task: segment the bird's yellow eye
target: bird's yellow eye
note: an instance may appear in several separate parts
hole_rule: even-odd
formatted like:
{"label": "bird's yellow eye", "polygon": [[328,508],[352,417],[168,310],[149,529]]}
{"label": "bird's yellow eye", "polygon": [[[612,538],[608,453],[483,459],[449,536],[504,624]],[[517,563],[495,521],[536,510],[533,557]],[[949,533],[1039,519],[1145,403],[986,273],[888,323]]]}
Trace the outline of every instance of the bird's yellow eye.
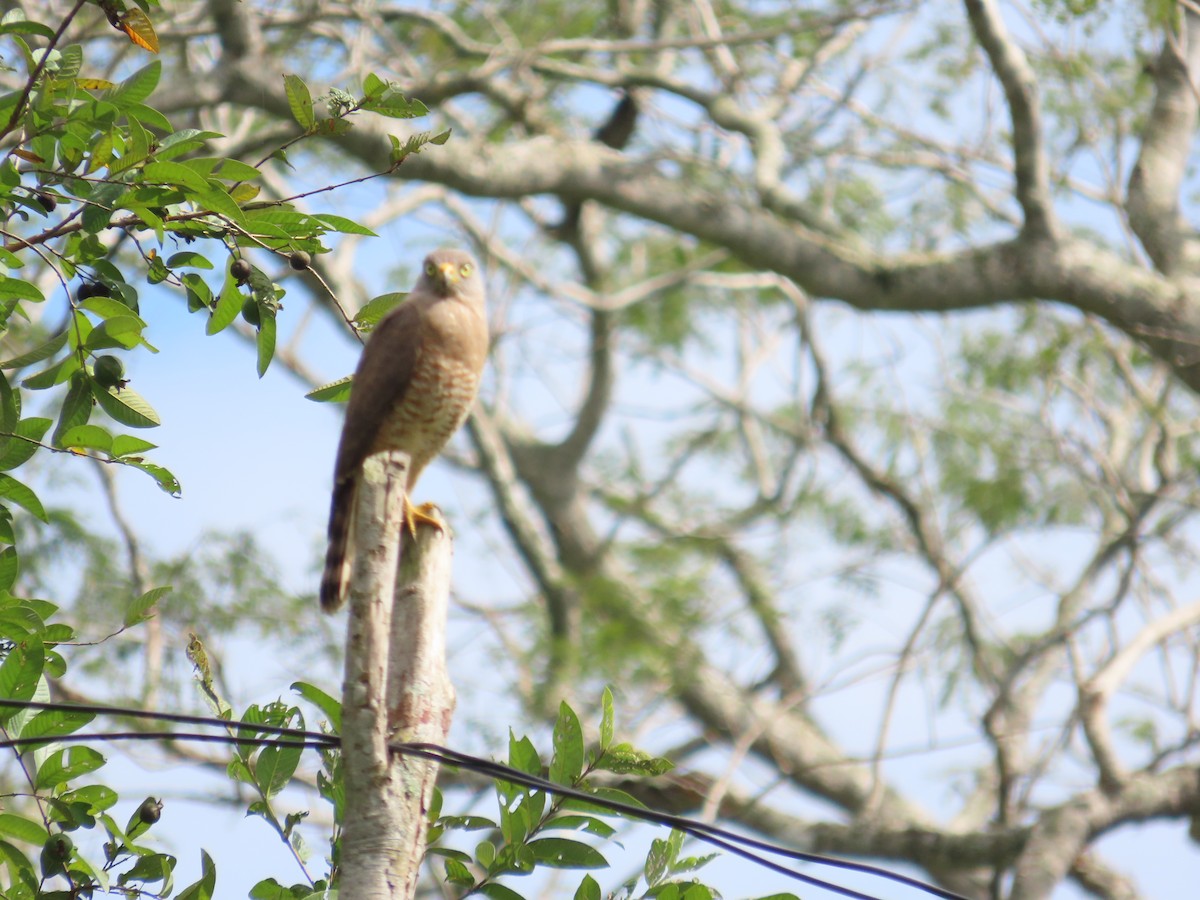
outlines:
{"label": "bird's yellow eye", "polygon": [[464,263],[460,268],[460,272],[461,276],[465,278],[470,276],[473,270],[473,266],[469,263]]}
{"label": "bird's yellow eye", "polygon": [[435,275],[437,271],[436,265],[432,263],[427,263],[425,267],[425,274],[431,277]]}

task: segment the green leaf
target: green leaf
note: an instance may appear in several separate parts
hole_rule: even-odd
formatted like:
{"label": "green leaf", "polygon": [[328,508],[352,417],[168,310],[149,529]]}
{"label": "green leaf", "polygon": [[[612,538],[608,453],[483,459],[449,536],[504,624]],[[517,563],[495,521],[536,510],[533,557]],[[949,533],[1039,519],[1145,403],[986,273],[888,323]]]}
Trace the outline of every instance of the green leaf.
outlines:
{"label": "green leaf", "polygon": [[506,886],[493,882],[489,882],[481,887],[477,892],[495,900],[525,900],[524,896],[511,889]]}
{"label": "green leaf", "polygon": [[[493,829],[497,828],[497,823],[485,817],[477,816],[443,816],[438,819],[438,823],[445,827],[460,830],[472,830]],[[433,853],[433,848],[429,851]]]}
{"label": "green leaf", "polygon": [[582,773],[584,757],[583,732],[578,717],[568,704],[562,701],[554,729],[553,736],[554,755],[549,767],[549,779],[562,785],[574,785]]}
{"label": "green leaf", "polygon": [[191,152],[201,147],[210,139],[223,137],[219,133],[194,129],[180,129],[162,138],[156,158],[160,159],[167,159]]}
{"label": "green leaf", "polygon": [[127,122],[126,137],[126,151],[117,170],[128,168],[133,164],[144,160],[149,156],[150,148],[150,137],[135,115],[129,114],[125,117]]}
{"label": "green leaf", "polygon": [[113,437],[111,447],[109,451],[112,456],[118,458],[155,449],[157,445],[132,435],[117,435]]}
{"label": "green leaf", "polygon": [[298,681],[291,684],[291,689],[319,709],[326,717],[334,733],[341,733],[341,702],[312,684]]}
{"label": "green leaf", "polygon": [[205,255],[191,251],[181,251],[174,254],[167,259],[166,264],[168,268],[188,267],[206,269],[214,269],[213,263]]}
{"label": "green leaf", "polygon": [[643,751],[637,750],[627,743],[622,743],[609,747],[595,764],[598,769],[619,774],[634,774],[646,776],[655,776],[663,774],[674,768],[674,764],[665,758],[655,757]]}
{"label": "green leaf", "polygon": [[81,221],[83,230],[91,234],[96,234],[108,227],[117,199],[126,192],[126,185],[118,183],[105,183],[95,189],[83,211]]}
{"label": "green leaf", "polygon": [[351,392],[353,376],[346,376],[340,379],[317,388],[305,394],[305,398],[318,402],[344,402],[348,400]]}
{"label": "green leaf", "polygon": [[408,296],[408,292],[394,292],[375,297],[362,306],[352,318],[355,325],[366,328],[373,327],[389,312],[403,302]]}
{"label": "green leaf", "polygon": [[182,276],[182,281],[185,287],[187,299],[187,307],[189,312],[195,312],[201,309],[210,309],[212,301],[212,293],[205,281],[197,273],[187,273]]}
{"label": "green leaf", "polygon": [[67,331],[60,331],[54,337],[27,353],[24,353],[0,363],[0,368],[22,368],[43,360],[48,359],[64,347],[67,341]]}
{"label": "green leaf", "polygon": [[[73,803],[77,802],[86,804],[92,814],[98,814],[114,806],[118,800],[118,796],[116,792],[104,785],[87,785],[64,793],[59,797],[63,802]],[[93,749],[92,753],[97,753]]]}
{"label": "green leaf", "polygon": [[496,858],[496,847],[491,841],[485,840],[477,843],[474,853],[475,860],[482,869],[488,870]]}
{"label": "green leaf", "polygon": [[129,427],[140,428],[156,427],[161,424],[160,418],[147,401],[129,387],[115,387],[106,389],[92,382],[92,393],[102,409],[115,420]]}
{"label": "green leaf", "polygon": [[509,765],[524,773],[537,776],[541,775],[542,767],[540,758],[535,747],[528,737],[523,737],[519,739],[510,731],[509,754]]}
{"label": "green leaf", "polygon": [[290,781],[301,759],[302,747],[278,747],[266,746],[259,752],[254,767],[254,773],[259,787],[268,798],[277,795]]}
{"label": "green leaf", "polygon": [[[627,793],[615,788],[599,787],[592,787],[587,793],[610,802],[622,803],[637,808],[646,808],[643,804],[635,798]],[[586,801],[577,799],[571,799],[563,802],[559,808],[564,811],[571,811],[591,814],[614,815],[609,809]]]}
{"label": "green leaf", "polygon": [[528,848],[532,851],[537,862],[541,865],[552,868],[571,869],[591,869],[606,868],[608,864],[605,858],[594,848],[584,843],[563,838],[538,838],[528,843]]}
{"label": "green leaf", "polygon": [[346,133],[353,128],[353,124],[349,120],[342,118],[323,118],[317,124],[312,132],[321,135],[341,135]]}
{"label": "green leaf", "polygon": [[460,862],[454,859],[445,859],[444,865],[446,880],[452,884],[467,887],[474,885],[475,881],[474,877],[468,869]]}
{"label": "green leaf", "polygon": [[38,823],[14,814],[6,813],[0,813],[0,835],[4,835],[30,844],[41,845],[47,840],[49,835],[44,826]]}
{"label": "green leaf", "polygon": [[168,185],[184,187],[197,193],[209,192],[210,186],[207,180],[190,168],[182,164],[168,161],[156,161],[146,165],[143,170],[144,180]]}
{"label": "green leaf", "polygon": [[71,427],[65,431],[57,441],[58,445],[64,448],[74,447],[95,450],[105,453],[110,453],[113,437],[107,430],[97,425],[86,424]]}
{"label": "green leaf", "polygon": [[133,315],[120,315],[107,319],[96,326],[88,336],[85,347],[89,351],[118,348],[131,349],[142,343],[141,333],[147,324],[140,317]]}
{"label": "green leaf", "polygon": [[0,371],[0,429],[6,432],[15,428],[18,424],[19,414],[18,404],[19,398],[13,391],[6,376]]}
{"label": "green leaf", "polygon": [[41,291],[34,285],[20,279],[5,276],[0,279],[0,300],[27,300],[35,302],[42,302],[45,298]]}
{"label": "green leaf", "polygon": [[136,457],[128,457],[121,460],[124,464],[142,471],[154,478],[160,489],[174,497],[181,497],[181,485],[177,478],[170,471],[163,467],[143,461]]}
{"label": "green leaf", "polygon": [[380,78],[375,73],[369,73],[364,77],[363,84],[363,94],[365,98],[370,99],[376,98],[382,94],[388,87],[388,82]]}
{"label": "green leaf", "polygon": [[[23,900],[36,897],[40,878],[25,855],[12,844],[5,841],[0,840],[0,863],[4,863],[8,868],[10,874],[14,900]],[[18,883],[24,888],[24,893],[17,893],[16,887]]]}
{"label": "green leaf", "polygon": [[369,236],[377,236],[375,232],[353,220],[338,215],[322,213],[313,215],[314,218],[329,226],[332,230],[342,233]]}
{"label": "green leaf", "polygon": [[0,590],[10,591],[19,573],[19,559],[15,547],[9,546],[0,551]]}
{"label": "green leaf", "polygon": [[152,611],[154,607],[161,598],[173,590],[173,586],[160,586],[147,591],[132,601],[126,609],[123,621],[124,627],[130,627],[152,618]]}
{"label": "green leaf", "polygon": [[140,322],[142,327],[146,327],[146,322],[134,313],[130,306],[113,297],[104,297],[99,296],[86,299],[79,305],[82,309],[95,313],[103,319],[107,319],[123,317],[131,317]]}
{"label": "green leaf", "polygon": [[209,320],[205,332],[210,335],[216,334],[223,330],[234,321],[240,312],[245,299],[236,281],[227,271],[225,280],[218,303]]}
{"label": "green leaf", "polygon": [[586,875],[574,894],[574,900],[601,900],[602,896],[601,890],[599,885],[591,875]]}
{"label": "green leaf", "polygon": [[284,74],[285,90],[290,110],[298,123],[308,132],[316,126],[316,121],[311,94],[303,79],[296,75]]}
{"label": "green leaf", "polygon": [[653,886],[657,885],[666,877],[674,858],[674,852],[670,842],[660,839],[653,839],[647,855],[643,875],[648,885]]}
{"label": "green leaf", "polygon": [[102,754],[88,746],[77,744],[54,751],[38,768],[35,785],[38,790],[50,789],[97,770],[105,764],[106,760]]}
{"label": "green leaf", "polygon": [[164,854],[152,853],[138,858],[132,867],[122,872],[118,879],[119,884],[126,885],[132,882],[149,883],[162,882],[165,886],[154,892],[160,896],[167,896],[171,892],[167,887],[173,880],[174,858]]}
{"label": "green leaf", "polygon": [[[83,372],[75,371],[71,377],[71,382],[59,413],[58,423],[51,438],[51,443],[55,446],[62,447],[62,437],[73,428],[86,424],[91,414],[93,405],[90,380]],[[74,360],[77,358],[73,355],[69,359]]]}
{"label": "green leaf", "polygon": [[0,34],[34,34],[52,41],[56,36],[54,30],[43,24],[30,21],[22,20],[18,21],[7,21],[0,25]]}
{"label": "green leaf", "polygon": [[257,332],[256,346],[257,350],[257,372],[260,379],[264,376],[273,358],[276,341],[276,320],[273,313],[263,312],[261,316]]}
{"label": "green leaf", "polygon": [[79,357],[75,354],[71,354],[43,370],[22,380],[20,385],[31,390],[45,389],[64,382],[80,369]]}
{"label": "green leaf", "polygon": [[602,717],[599,731],[600,735],[600,749],[602,753],[611,745],[614,735],[614,727],[615,719],[612,690],[606,685],[602,695]]}
{"label": "green leaf", "polygon": [[[34,636],[28,636],[9,650],[0,668],[0,698],[16,700],[30,700],[36,692],[43,671],[45,656],[44,646],[40,640]],[[5,723],[24,711],[17,707],[0,707],[0,723]]]}
{"label": "green leaf", "polygon": [[238,204],[224,188],[210,184],[206,191],[197,194],[196,199],[207,209],[242,227],[247,227],[247,222],[244,212]]}
{"label": "green leaf", "polygon": [[616,833],[615,828],[602,820],[593,816],[575,815],[561,815],[554,818],[542,827],[547,830],[560,829],[583,832],[603,837],[609,837]]}
{"label": "green leaf", "polygon": [[113,132],[107,131],[97,137],[90,147],[90,156],[86,170],[86,174],[93,174],[110,165],[123,165],[123,160],[113,163],[113,159],[115,147],[115,136]]}
{"label": "green leaf", "polygon": [[152,94],[158,83],[161,75],[161,60],[155,60],[134,73],[110,90],[106,92],[103,99],[122,109],[138,104],[145,100]]}
{"label": "green leaf", "polygon": [[8,475],[0,473],[0,501],[9,501],[25,509],[43,522],[50,522],[40,501],[32,489]]}
{"label": "green leaf", "polygon": [[253,166],[234,159],[224,159],[215,173],[221,179],[241,182],[255,180],[261,176],[261,172]]}
{"label": "green leaf", "polygon": [[50,737],[57,737],[74,733],[95,719],[95,714],[91,712],[59,709],[39,710],[20,730],[18,736],[23,739]]}

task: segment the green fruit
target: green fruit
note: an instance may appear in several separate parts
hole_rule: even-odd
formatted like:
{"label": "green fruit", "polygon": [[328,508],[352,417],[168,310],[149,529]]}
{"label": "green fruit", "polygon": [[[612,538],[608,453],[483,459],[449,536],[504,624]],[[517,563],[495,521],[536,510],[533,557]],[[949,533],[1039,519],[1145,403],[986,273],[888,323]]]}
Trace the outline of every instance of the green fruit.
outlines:
{"label": "green fruit", "polygon": [[125,373],[123,362],[117,357],[110,355],[106,355],[97,358],[93,365],[93,377],[96,383],[105,389],[116,387],[123,383],[123,377]]}
{"label": "green fruit", "polygon": [[230,274],[238,284],[244,284],[250,277],[252,273],[252,267],[248,260],[240,257],[233,261],[230,268]]}
{"label": "green fruit", "polygon": [[70,860],[73,849],[73,842],[67,834],[58,833],[50,836],[43,848],[41,854],[41,866],[44,877],[51,877],[66,871],[66,863]]}
{"label": "green fruit", "polygon": [[249,324],[257,328],[261,325],[261,311],[257,301],[252,296],[244,302],[241,312],[243,319]]}
{"label": "green fruit", "polygon": [[311,265],[311,255],[303,250],[292,253],[289,257],[289,264],[292,269],[299,271],[307,270]]}
{"label": "green fruit", "polygon": [[143,801],[138,810],[138,817],[140,821],[148,825],[156,824],[161,817],[163,805],[161,801],[149,796]]}
{"label": "green fruit", "polygon": [[85,281],[78,290],[77,295],[79,300],[82,301],[94,297],[107,297],[111,296],[111,288],[105,283],[101,281]]}

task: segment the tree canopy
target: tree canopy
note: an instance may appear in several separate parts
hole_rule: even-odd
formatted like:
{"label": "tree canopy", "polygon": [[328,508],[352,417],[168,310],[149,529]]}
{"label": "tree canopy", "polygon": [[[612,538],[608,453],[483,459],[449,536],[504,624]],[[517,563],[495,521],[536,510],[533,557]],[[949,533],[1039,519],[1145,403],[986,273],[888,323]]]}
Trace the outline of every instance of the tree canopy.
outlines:
{"label": "tree canopy", "polygon": [[[14,598],[47,594],[72,573],[62,615],[76,626],[106,604],[128,609],[126,633],[101,645],[61,687],[67,697],[112,697],[96,679],[136,671],[122,697],[152,706],[186,693],[186,670],[162,651],[195,630],[221,695],[248,701],[222,679],[222,644],[244,635],[326,661],[338,646],[309,592],[288,590],[253,542],[226,533],[192,559],[146,558],[137,520],[100,534],[64,502],[46,510],[15,468],[66,464],[41,447],[90,453],[176,492],[171,448],[126,432],[156,424],[154,383],[126,383],[123,361],[155,341],[150,295],[194,312],[194,340],[232,331],[254,346],[258,373],[280,366],[320,400],[344,395],[313,332],[365,330],[405,289],[430,242],[468,245],[488,270],[494,345],[482,399],[444,468],[462,492],[447,509],[458,539],[457,685],[464,704],[510,703],[534,727],[561,721],[561,700],[588,716],[606,684],[650,750],[677,765],[659,781],[620,785],[655,807],[714,816],[797,848],[905,866],[966,897],[1162,896],[1161,864],[1116,862],[1122,838],[1147,821],[1169,825],[1171,854],[1194,865],[1200,791],[1196,752],[1200,606],[1195,594],[1200,318],[1190,296],[1200,274],[1192,146],[1200,100],[1200,15],[1183,0],[741,3],[713,0],[250,4],[228,0],[129,6],[105,1],[50,22],[36,3],[0,24],[0,38],[25,42],[25,56],[4,54],[5,317],[0,504],[25,511],[1,530],[0,583]],[[482,743],[505,748],[507,722],[473,722]],[[314,544],[283,565],[314,567],[322,521],[310,521]],[[117,511],[114,464],[96,465]]]}

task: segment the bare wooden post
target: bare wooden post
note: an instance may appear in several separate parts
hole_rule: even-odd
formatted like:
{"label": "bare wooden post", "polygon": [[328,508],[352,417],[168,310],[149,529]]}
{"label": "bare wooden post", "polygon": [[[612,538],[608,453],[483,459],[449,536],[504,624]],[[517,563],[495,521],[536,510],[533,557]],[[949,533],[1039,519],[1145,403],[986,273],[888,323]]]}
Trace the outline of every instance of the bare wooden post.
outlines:
{"label": "bare wooden post", "polygon": [[[445,745],[457,698],[446,667],[448,601],[452,567],[452,541],[449,532],[428,528],[420,529],[415,541],[406,541],[395,590],[388,675],[389,718],[393,740]],[[393,761],[392,772],[393,786],[409,820],[405,836],[408,842],[400,851],[395,869],[401,888],[399,895],[407,900],[415,895],[419,867],[424,855],[427,830],[427,814],[438,772],[437,762],[399,755]]]}
{"label": "bare wooden post", "polygon": [[445,742],[455,701],[445,666],[445,627],[449,593],[451,544],[448,534],[422,528],[416,541],[405,541],[403,565],[397,577],[403,500],[408,463],[405,453],[383,453],[364,462],[355,513],[356,555],[349,588],[349,615],[343,696],[343,772],[346,795],[338,885],[340,897],[376,900],[408,900],[413,897],[426,837],[426,811],[438,768],[435,763],[390,755],[386,747],[391,740]]}

